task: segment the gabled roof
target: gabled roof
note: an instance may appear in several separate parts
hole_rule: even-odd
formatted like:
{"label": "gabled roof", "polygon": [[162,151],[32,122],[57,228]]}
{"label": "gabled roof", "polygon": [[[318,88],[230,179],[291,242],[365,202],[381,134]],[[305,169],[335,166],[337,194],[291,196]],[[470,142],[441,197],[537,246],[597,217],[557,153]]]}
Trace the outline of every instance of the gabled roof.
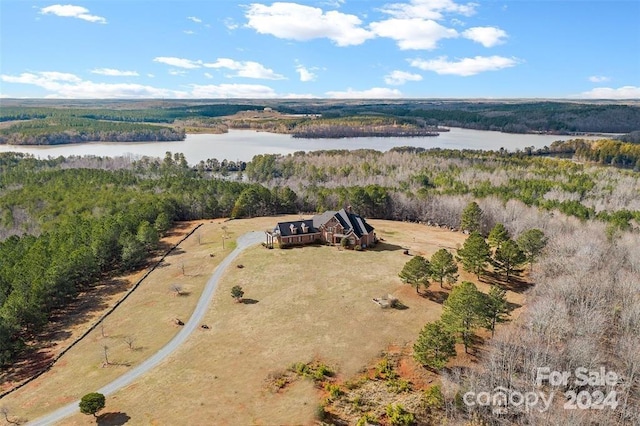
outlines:
{"label": "gabled roof", "polygon": [[334,217],[338,220],[345,230],[345,234],[347,234],[351,231],[359,238],[375,229],[368,224],[364,218],[356,214],[348,212],[344,209],[337,211],[328,211],[316,216],[312,217],[313,225],[317,228],[325,224]]}
{"label": "gabled roof", "polygon": [[321,225],[324,225],[338,212],[334,211],[327,211],[323,213],[312,217],[313,224],[315,228],[320,228]]}
{"label": "gabled roof", "polygon": [[[302,235],[320,232],[314,226],[313,219],[304,220],[287,222],[279,222],[276,226],[274,230],[282,236]],[[302,224],[309,228],[305,234],[302,230]],[[294,228],[298,231],[294,235],[291,231],[291,225],[294,225]]]}

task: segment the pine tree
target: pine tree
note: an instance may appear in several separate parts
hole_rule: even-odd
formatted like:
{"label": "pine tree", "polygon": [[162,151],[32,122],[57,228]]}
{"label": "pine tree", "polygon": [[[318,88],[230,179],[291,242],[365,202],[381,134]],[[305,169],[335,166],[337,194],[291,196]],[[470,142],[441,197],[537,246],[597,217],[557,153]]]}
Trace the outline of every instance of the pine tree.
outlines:
{"label": "pine tree", "polygon": [[495,248],[499,248],[504,242],[511,238],[509,233],[502,223],[497,223],[490,232],[488,236],[488,241],[491,247]]}
{"label": "pine tree", "polygon": [[494,285],[492,285],[488,294],[481,293],[482,297],[482,304],[483,308],[482,312],[485,319],[485,328],[492,331],[492,338],[495,331],[495,327],[498,322],[504,321],[506,316],[510,311],[506,297],[506,290]]}
{"label": "pine tree", "polygon": [[414,346],[414,358],[422,365],[435,370],[439,370],[445,366],[450,357],[455,356],[455,338],[440,320],[432,323],[427,323],[421,331]]}
{"label": "pine tree", "polygon": [[457,250],[457,254],[463,265],[463,270],[470,272],[475,273],[478,278],[484,270],[490,258],[491,254],[490,248],[483,237],[477,232],[473,232],[467,239],[463,245],[463,247]]}
{"label": "pine tree", "polygon": [[517,242],[519,249],[525,254],[526,260],[530,265],[531,270],[535,261],[535,260],[546,246],[548,241],[544,234],[541,230],[535,228],[526,231],[518,237]]}
{"label": "pine tree", "polygon": [[494,261],[496,269],[504,272],[506,281],[508,283],[511,276],[514,274],[520,272],[519,267],[526,262],[526,255],[520,250],[518,246],[513,240],[509,239],[502,244],[495,252]]}
{"label": "pine tree", "polygon": [[476,202],[471,202],[466,206],[461,215],[461,229],[471,232],[480,231],[482,215],[483,213],[479,206]]}
{"label": "pine tree", "polygon": [[432,279],[439,282],[442,289],[443,287],[443,281],[446,279],[448,283],[452,284],[458,279],[458,267],[452,254],[446,249],[442,248],[433,254],[430,260],[430,275]]}
{"label": "pine tree", "polygon": [[444,309],[441,318],[441,320],[450,331],[459,335],[464,345],[465,353],[468,353],[468,348],[472,345],[473,330],[482,324],[483,314],[482,296],[473,283],[468,281],[464,281],[459,285],[454,287],[444,304]]}
{"label": "pine tree", "polygon": [[405,282],[416,288],[416,291],[419,295],[419,290],[420,286],[428,287],[429,283],[430,265],[428,260],[421,256],[415,256],[405,264],[402,270],[399,274],[399,277]]}

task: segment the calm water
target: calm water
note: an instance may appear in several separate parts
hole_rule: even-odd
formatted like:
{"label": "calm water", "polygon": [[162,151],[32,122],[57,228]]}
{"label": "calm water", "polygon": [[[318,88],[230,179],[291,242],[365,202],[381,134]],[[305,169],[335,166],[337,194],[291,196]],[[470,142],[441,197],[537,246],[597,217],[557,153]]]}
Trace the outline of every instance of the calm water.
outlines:
{"label": "calm water", "polygon": [[[295,139],[288,135],[276,134],[246,130],[233,130],[221,135],[203,134],[187,135],[186,140],[177,142],[121,143],[91,143],[33,147],[0,145],[0,152],[14,151],[28,153],[40,158],[75,155],[80,156],[87,155],[107,157],[124,156],[142,157],[140,156],[163,157],[167,151],[183,153],[190,164],[195,164],[202,160],[217,158],[218,160],[249,161],[254,155],[271,153],[278,154],[286,154],[298,151],[309,151],[327,149],[359,149],[366,148],[384,151],[400,146],[411,146],[427,148],[433,148],[498,150],[502,147],[509,151],[532,146],[539,148],[550,145],[553,141],[572,139],[576,136],[534,135],[508,134],[498,132],[451,128],[451,132],[444,132],[435,137],[402,138],[398,137],[378,138],[310,139]],[[598,137],[585,137],[590,140]]]}

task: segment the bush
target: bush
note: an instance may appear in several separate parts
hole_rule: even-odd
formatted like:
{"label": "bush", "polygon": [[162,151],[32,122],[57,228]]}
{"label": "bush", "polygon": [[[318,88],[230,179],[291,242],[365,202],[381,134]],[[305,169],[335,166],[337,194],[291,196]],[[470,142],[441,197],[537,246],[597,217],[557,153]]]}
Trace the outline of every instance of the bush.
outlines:
{"label": "bush", "polygon": [[386,357],[380,361],[376,367],[376,378],[390,380],[397,379],[398,375],[395,371],[389,360]]}
{"label": "bush", "polygon": [[427,389],[424,393],[423,397],[423,401],[426,407],[430,409],[436,410],[442,408],[444,404],[444,396],[439,385],[434,385]]}
{"label": "bush", "polygon": [[400,393],[407,392],[411,390],[411,384],[408,380],[397,378],[399,379],[392,379],[387,381],[387,386],[390,391],[394,393]]}
{"label": "bush", "polygon": [[407,426],[415,424],[415,416],[411,413],[406,411],[403,406],[399,404],[395,405],[390,403],[386,408],[386,412],[390,425],[397,426]]}
{"label": "bush", "polygon": [[289,369],[294,372],[300,376],[313,379],[316,382],[320,382],[333,375],[333,371],[329,367],[324,364],[320,363],[305,363],[300,362],[293,364]]}
{"label": "bush", "polygon": [[333,372],[329,367],[324,364],[318,364],[315,369],[314,376],[317,380],[321,380],[325,377],[329,377],[333,376]]}
{"label": "bush", "polygon": [[101,410],[105,407],[105,397],[102,393],[93,392],[83,396],[79,404],[80,411],[84,414],[96,416],[96,413]]}
{"label": "bush", "polygon": [[379,424],[379,420],[372,414],[368,413],[363,416],[357,421],[356,426],[377,425]]}
{"label": "bush", "polygon": [[344,393],[340,387],[339,385],[335,384],[327,383],[325,386],[325,391],[327,391],[328,392],[331,399],[335,399],[343,395]]}
{"label": "bush", "polygon": [[355,251],[362,251],[363,249],[361,245],[356,245],[354,248]]}

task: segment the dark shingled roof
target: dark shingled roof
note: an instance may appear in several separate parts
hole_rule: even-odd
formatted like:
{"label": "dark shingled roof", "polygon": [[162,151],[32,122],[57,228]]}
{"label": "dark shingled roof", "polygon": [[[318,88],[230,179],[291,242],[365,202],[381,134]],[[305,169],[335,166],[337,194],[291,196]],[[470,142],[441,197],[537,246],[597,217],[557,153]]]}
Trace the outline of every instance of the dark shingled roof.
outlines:
{"label": "dark shingled roof", "polygon": [[375,229],[368,224],[364,218],[356,214],[348,212],[344,209],[337,211],[328,211],[319,215],[314,216],[312,220],[315,227],[318,228],[322,225],[326,224],[332,217],[336,217],[336,218],[344,228],[346,233],[353,229],[354,234],[359,238]]}
{"label": "dark shingled roof", "polygon": [[313,216],[312,220],[315,228],[320,228],[320,226],[325,224],[338,212],[334,211],[327,211],[323,213],[318,215]]}
{"label": "dark shingled roof", "polygon": [[[320,232],[314,227],[314,223],[312,219],[297,221],[287,222],[281,222],[277,224],[274,230],[275,231],[279,232],[281,236],[302,235]],[[302,230],[302,223],[309,228],[305,234]],[[295,229],[298,229],[296,234],[291,233],[291,225],[294,225]]]}

